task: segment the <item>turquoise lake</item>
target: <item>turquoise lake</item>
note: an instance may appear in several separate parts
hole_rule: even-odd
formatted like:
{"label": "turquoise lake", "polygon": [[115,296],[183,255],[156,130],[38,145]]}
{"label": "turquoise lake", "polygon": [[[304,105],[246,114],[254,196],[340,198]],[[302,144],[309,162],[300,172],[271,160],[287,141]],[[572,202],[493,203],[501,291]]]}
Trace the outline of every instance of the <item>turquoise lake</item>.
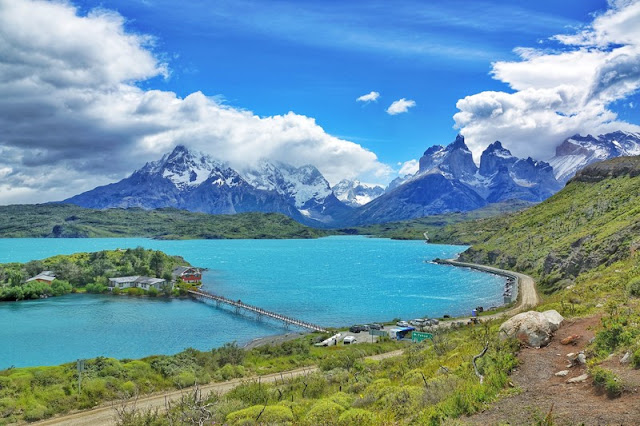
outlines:
{"label": "turquoise lake", "polygon": [[[426,244],[421,241],[398,241],[360,237],[331,237],[313,240],[208,240],[162,241],[136,238],[116,239],[0,239],[0,262],[24,262],[60,254],[142,246],[182,256],[193,265],[210,269],[203,276],[203,289],[324,326],[338,326],[400,318],[405,319],[467,314],[476,306],[497,306],[501,303],[504,280],[500,277],[472,270],[428,263],[432,258],[452,258],[466,247]],[[82,358],[105,356],[120,358],[137,358],[154,354],[172,354],[189,347],[205,350],[233,341],[243,344],[255,338],[283,333],[287,330],[279,323],[270,321],[258,322],[250,314],[245,316],[201,302],[190,300],[164,300],[94,295],[68,295],[63,297],[13,303],[0,303],[0,370],[12,366],[54,365]]]}

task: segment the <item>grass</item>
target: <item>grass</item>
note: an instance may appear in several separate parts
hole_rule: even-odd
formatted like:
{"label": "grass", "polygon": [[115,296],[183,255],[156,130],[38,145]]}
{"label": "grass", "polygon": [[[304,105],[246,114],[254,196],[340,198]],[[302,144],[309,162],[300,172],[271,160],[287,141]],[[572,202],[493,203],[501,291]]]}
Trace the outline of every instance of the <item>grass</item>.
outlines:
{"label": "grass", "polygon": [[169,208],[153,210],[133,209],[111,209],[101,210],[87,209],[72,205],[53,204],[23,205],[0,206],[0,238],[61,237],[84,238],[121,237],[143,237],[163,239],[271,239],[314,238],[329,235],[329,232],[307,227],[284,215],[273,213],[245,213],[233,215],[214,215],[190,212]]}

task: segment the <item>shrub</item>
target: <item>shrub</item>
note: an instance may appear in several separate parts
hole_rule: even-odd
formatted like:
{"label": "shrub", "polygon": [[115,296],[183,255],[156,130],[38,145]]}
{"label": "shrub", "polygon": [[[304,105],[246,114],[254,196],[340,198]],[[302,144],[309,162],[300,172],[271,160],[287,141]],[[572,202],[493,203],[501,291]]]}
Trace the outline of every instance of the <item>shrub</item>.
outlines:
{"label": "shrub", "polygon": [[47,415],[47,408],[44,406],[39,404],[35,404],[30,406],[25,410],[24,415],[24,419],[30,422],[39,420],[44,419]]}
{"label": "shrub", "polygon": [[249,405],[254,405],[265,404],[268,402],[270,393],[268,387],[255,382],[247,382],[235,387],[229,392],[227,396],[228,399],[239,400]]}
{"label": "shrub", "polygon": [[154,287],[151,287],[147,292],[148,296],[153,297],[157,297],[159,294],[159,290]]}
{"label": "shrub", "polygon": [[605,391],[610,398],[614,398],[620,396],[623,390],[623,386],[619,378],[612,371],[599,367],[595,367],[590,371],[593,377],[594,385],[598,388]]}
{"label": "shrub", "polygon": [[246,424],[253,424],[259,415],[259,423],[269,424],[287,425],[292,423],[294,419],[291,410],[283,406],[271,406],[255,405],[248,408],[230,413],[226,419],[229,424],[237,425]]}
{"label": "shrub", "polygon": [[371,426],[375,424],[375,415],[367,410],[361,409],[350,409],[341,414],[338,420],[338,424],[341,426]]}
{"label": "shrub", "polygon": [[627,288],[628,294],[633,297],[640,297],[640,278],[636,278],[632,280],[628,284]]}
{"label": "shrub", "polygon": [[87,293],[91,293],[98,294],[105,293],[108,291],[108,287],[104,285],[97,283],[90,283],[85,286],[85,288]]}
{"label": "shrub", "polygon": [[196,377],[194,373],[190,371],[184,371],[173,377],[173,382],[177,387],[182,388],[193,386],[197,381]]}
{"label": "shrub", "polygon": [[328,400],[320,400],[310,410],[305,417],[305,424],[312,425],[331,425],[336,424],[339,417],[345,410],[343,407],[336,403]]}
{"label": "shrub", "polygon": [[640,368],[640,347],[633,352],[631,360],[632,365],[636,368]]}
{"label": "shrub", "polygon": [[221,347],[215,350],[218,360],[218,365],[223,366],[227,364],[236,365],[242,364],[244,360],[246,353],[243,349],[238,346],[236,342],[226,343]]}

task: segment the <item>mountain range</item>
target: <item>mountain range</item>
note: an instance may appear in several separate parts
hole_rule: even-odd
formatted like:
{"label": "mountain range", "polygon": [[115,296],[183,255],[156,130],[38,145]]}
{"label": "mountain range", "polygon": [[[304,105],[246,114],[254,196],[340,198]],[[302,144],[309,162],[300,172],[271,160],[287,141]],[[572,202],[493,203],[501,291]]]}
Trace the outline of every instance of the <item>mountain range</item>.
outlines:
{"label": "mountain range", "polygon": [[640,154],[640,134],[616,132],[595,137],[575,135],[562,142],[549,162],[517,158],[497,140],[482,152],[479,166],[473,160],[472,155],[461,134],[447,146],[436,145],[427,149],[419,161],[419,170],[414,174],[396,178],[387,188],[344,179],[332,187],[317,168],[311,165],[295,166],[281,162],[263,160],[252,166],[238,169],[225,162],[180,145],[157,161],[148,163],[128,177],[118,182],[96,188],[63,201],[95,209],[140,207],[146,209],[169,207],[213,214],[232,214],[246,212],[272,212],[284,214],[304,224],[319,227],[353,226],[409,219],[443,213],[474,210],[488,204],[516,200],[539,202],[554,194],[581,168],[596,161],[619,156]]}

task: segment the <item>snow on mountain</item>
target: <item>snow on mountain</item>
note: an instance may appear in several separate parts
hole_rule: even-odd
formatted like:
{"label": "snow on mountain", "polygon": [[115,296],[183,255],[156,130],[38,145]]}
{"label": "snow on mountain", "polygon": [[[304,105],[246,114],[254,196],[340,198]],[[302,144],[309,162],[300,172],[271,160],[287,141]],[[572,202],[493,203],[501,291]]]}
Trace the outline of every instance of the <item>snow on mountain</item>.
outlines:
{"label": "snow on mountain", "polygon": [[254,187],[261,190],[274,191],[291,199],[297,209],[302,209],[310,203],[321,203],[332,194],[332,192],[328,182],[318,170],[313,165],[307,165],[297,168],[288,164],[277,162],[270,162],[266,160],[262,160],[253,168],[247,169],[242,172],[243,178]]}
{"label": "snow on mountain", "polygon": [[377,185],[363,183],[357,180],[352,180],[344,179],[337,184],[332,188],[333,192],[338,199],[344,203],[352,207],[358,207],[366,204],[377,198],[385,192],[384,187]]}
{"label": "snow on mountain", "polygon": [[556,155],[548,161],[553,168],[556,179],[561,182],[566,182],[579,170],[589,164],[600,161],[620,156],[625,156],[640,155],[640,134],[620,131],[610,133],[601,135],[595,137],[591,135],[583,136],[578,134],[568,138],[559,145],[556,149]]}

